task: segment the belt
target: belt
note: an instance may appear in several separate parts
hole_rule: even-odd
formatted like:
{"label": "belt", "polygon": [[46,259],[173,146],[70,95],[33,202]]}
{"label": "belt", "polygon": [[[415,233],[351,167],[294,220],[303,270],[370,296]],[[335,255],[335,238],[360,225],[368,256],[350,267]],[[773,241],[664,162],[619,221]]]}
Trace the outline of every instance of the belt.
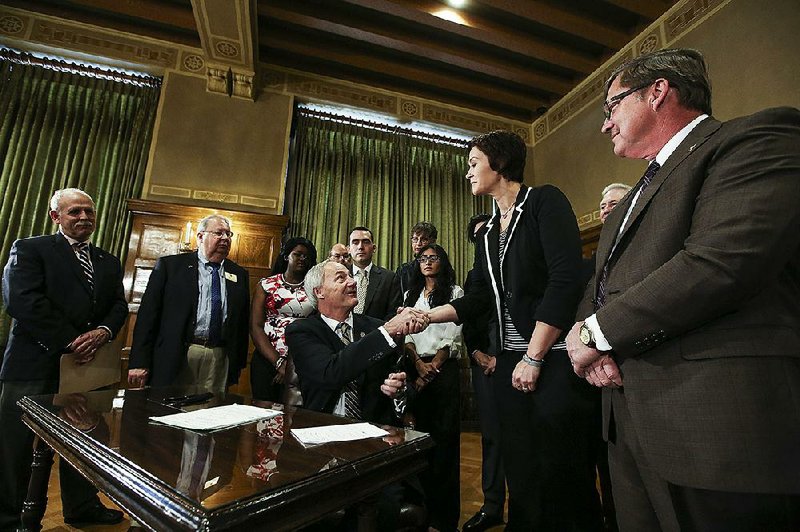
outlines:
{"label": "belt", "polygon": [[209,338],[199,337],[193,337],[190,343],[193,344],[202,346],[206,348],[210,348],[223,347],[225,342],[220,341],[216,342],[212,342]]}

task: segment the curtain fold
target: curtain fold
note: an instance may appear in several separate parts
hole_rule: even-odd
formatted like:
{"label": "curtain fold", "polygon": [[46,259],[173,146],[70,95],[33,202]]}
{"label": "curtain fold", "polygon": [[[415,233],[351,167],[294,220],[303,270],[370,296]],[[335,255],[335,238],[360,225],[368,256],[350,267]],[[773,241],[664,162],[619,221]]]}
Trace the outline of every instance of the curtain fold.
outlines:
{"label": "curtain fold", "polygon": [[[12,242],[19,238],[55,232],[55,228],[48,216],[50,197],[56,189],[71,187],[81,188],[94,197],[97,213],[96,228],[91,241],[124,260],[130,226],[125,199],[140,196],[160,91],[160,79],[104,72],[88,67],[34,57],[2,48],[0,52],[0,229],[0,262],[5,265]],[[3,312],[0,321],[0,346],[6,342],[9,320]]]}
{"label": "curtain fold", "polygon": [[364,225],[373,231],[377,248],[374,263],[393,270],[411,258],[410,230],[418,221],[431,221],[438,229],[438,242],[448,253],[461,285],[472,264],[474,251],[466,238],[466,225],[472,214],[491,211],[491,198],[474,198],[466,179],[467,155],[465,144],[442,139],[426,138],[403,131],[387,130],[299,109],[296,113],[288,179],[288,211],[291,221],[289,232],[293,236],[305,236],[315,244],[321,257],[325,257],[335,242],[346,243],[351,227]]}

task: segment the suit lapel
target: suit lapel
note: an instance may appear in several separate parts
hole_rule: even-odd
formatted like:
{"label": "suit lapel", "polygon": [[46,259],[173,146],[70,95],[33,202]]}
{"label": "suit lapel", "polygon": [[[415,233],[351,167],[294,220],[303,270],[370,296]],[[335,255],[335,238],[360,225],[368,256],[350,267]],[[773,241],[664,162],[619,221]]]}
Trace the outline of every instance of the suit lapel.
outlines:
{"label": "suit lapel", "polygon": [[[199,259],[196,251],[188,255],[187,256],[187,261],[185,270],[187,273],[186,277],[188,285],[188,292],[192,305],[194,319],[193,322],[197,322],[196,321],[197,312],[199,301],[199,273],[198,269]],[[192,327],[192,328],[196,327],[196,323]]]}
{"label": "suit lapel", "polygon": [[364,310],[366,312],[380,287],[383,279],[383,273],[373,262],[368,278],[369,282],[365,299]]}
{"label": "suit lapel", "polygon": [[[495,300],[495,307],[498,318],[502,315],[501,309],[500,284],[498,277],[502,274],[500,273],[499,248],[500,217],[499,210],[486,224],[487,229],[484,235],[482,244],[484,247],[487,265],[487,271]],[[499,327],[500,339],[502,344],[503,327]]]}
{"label": "suit lapel", "polygon": [[85,275],[82,270],[77,257],[65,237],[59,233],[55,233],[53,242],[55,250],[69,266],[69,268],[77,278],[82,287],[83,287],[90,296],[92,295],[92,290]]}

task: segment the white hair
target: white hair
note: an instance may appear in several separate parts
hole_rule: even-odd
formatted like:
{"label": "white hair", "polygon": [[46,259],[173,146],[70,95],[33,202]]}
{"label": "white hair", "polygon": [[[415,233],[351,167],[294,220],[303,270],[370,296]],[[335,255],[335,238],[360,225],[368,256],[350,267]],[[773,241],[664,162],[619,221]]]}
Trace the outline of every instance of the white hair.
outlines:
{"label": "white hair", "polygon": [[228,226],[229,230],[232,228],[231,220],[226,217],[218,214],[212,214],[205,217],[199,221],[197,231],[201,232],[205,231],[208,224],[211,220],[218,220],[224,222]]}
{"label": "white hair", "polygon": [[59,211],[59,205],[63,196],[70,194],[77,194],[85,196],[87,198],[94,204],[92,197],[87,193],[80,189],[76,188],[67,188],[56,190],[51,198],[49,203],[51,211]]}
{"label": "white hair", "polygon": [[602,192],[601,197],[603,197],[610,191],[615,189],[619,189],[623,190],[627,193],[633,188],[627,184],[621,183],[613,183],[608,185],[604,188]]}
{"label": "white hair", "polygon": [[323,283],[324,279],[324,270],[326,265],[331,260],[327,260],[314,265],[306,274],[304,280],[304,288],[308,299],[315,309],[318,307],[318,301],[316,296],[315,289],[319,288]]}

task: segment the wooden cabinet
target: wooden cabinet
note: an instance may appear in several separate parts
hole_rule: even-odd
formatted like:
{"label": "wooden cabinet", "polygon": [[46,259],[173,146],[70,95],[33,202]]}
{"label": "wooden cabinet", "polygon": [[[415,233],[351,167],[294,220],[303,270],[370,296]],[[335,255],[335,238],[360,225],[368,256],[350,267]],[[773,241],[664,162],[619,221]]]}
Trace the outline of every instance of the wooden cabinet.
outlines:
{"label": "wooden cabinet", "polygon": [[[132,214],[132,226],[124,275],[124,286],[129,308],[129,317],[124,332],[126,340],[121,363],[122,381],[127,383],[127,371],[128,359],[137,312],[151,272],[157,259],[162,256],[194,251],[196,247],[196,234],[198,221],[211,214],[219,214],[231,220],[234,234],[229,258],[249,271],[251,292],[260,279],[269,275],[271,267],[280,249],[282,235],[288,223],[287,216],[248,213],[142,200],[132,199],[128,201],[128,209]],[[249,366],[243,371],[238,385],[230,390],[234,393],[250,394]],[[187,232],[187,224],[191,224],[191,229]]]}

